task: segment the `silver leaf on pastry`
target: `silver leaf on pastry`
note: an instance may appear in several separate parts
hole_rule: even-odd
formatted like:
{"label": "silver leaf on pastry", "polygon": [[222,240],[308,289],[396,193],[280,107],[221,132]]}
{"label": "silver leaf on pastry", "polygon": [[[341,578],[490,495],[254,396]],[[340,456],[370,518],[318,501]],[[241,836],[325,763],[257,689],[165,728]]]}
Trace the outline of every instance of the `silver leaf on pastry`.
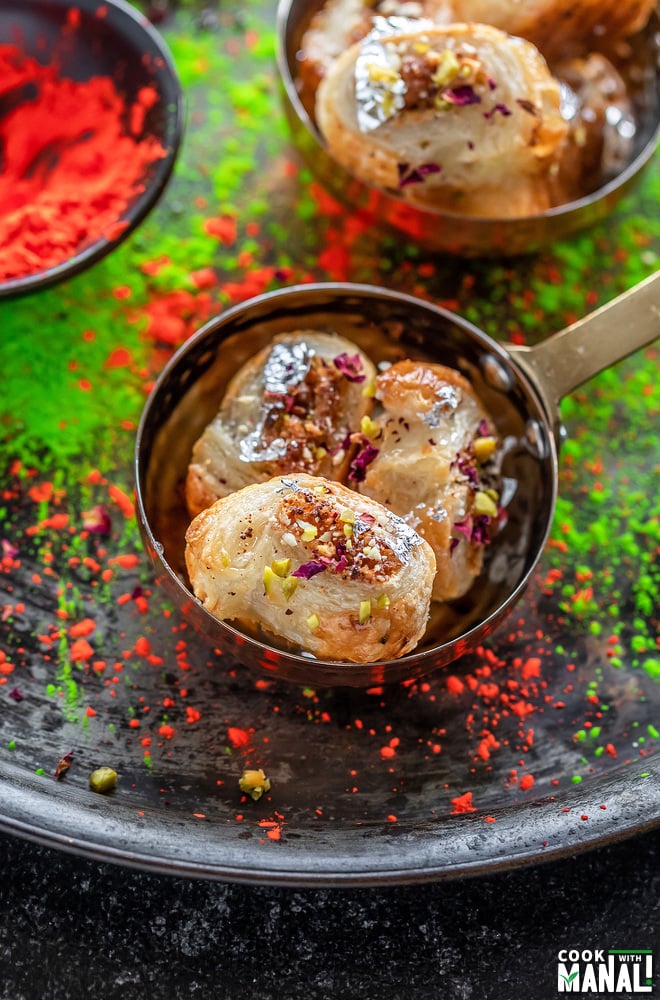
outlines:
{"label": "silver leaf on pastry", "polygon": [[[372,30],[363,41],[355,65],[355,87],[357,122],[360,131],[364,133],[376,129],[404,107],[404,97],[407,87],[399,72],[399,58],[395,51],[383,44],[383,40],[414,26],[418,30],[427,23],[423,19],[412,21],[402,17],[374,17]],[[428,21],[431,27],[434,22]]]}

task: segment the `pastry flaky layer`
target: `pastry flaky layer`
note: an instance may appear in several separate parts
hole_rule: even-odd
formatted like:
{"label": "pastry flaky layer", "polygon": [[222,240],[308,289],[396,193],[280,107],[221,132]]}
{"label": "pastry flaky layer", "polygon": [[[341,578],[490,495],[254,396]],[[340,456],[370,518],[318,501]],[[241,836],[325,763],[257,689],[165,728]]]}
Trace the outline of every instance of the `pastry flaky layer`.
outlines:
{"label": "pastry flaky layer", "polygon": [[569,128],[561,113],[560,87],[537,48],[529,42],[486,24],[459,23],[441,27],[412,25],[403,29],[383,21],[361,42],[354,45],[331,63],[316,93],[316,120],[333,157],[361,180],[449,210],[482,217],[535,215],[552,205],[551,179],[554,165],[558,163]]}
{"label": "pastry flaky layer", "polygon": [[484,21],[515,35],[525,37],[539,47],[548,59],[582,53],[605,39],[619,41],[644,27],[654,9],[654,0],[523,0],[453,0],[454,19],[477,22]]}
{"label": "pastry flaky layer", "polygon": [[228,384],[217,413],[194,445],[184,488],[192,521],[186,536],[186,568],[193,593],[212,615],[252,634],[268,636],[285,647],[330,661],[367,662],[397,658],[414,649],[425,633],[431,603],[463,598],[483,570],[484,551],[504,518],[500,495],[502,444],[494,424],[468,379],[459,371],[437,363],[408,359],[378,365],[351,340],[326,331],[301,330],[280,334],[239,368]]}
{"label": "pastry flaky layer", "polygon": [[401,17],[430,20],[437,26],[459,23],[484,23],[531,41],[548,60],[586,54],[604,43],[617,42],[643,28],[652,13],[655,0],[396,0],[395,0],[327,0],[310,20],[302,39],[298,57],[303,98],[307,101],[334,60],[370,32],[375,17]]}
{"label": "pastry flaky layer", "polygon": [[349,435],[359,429],[361,418],[368,412],[370,401],[366,390],[373,382],[376,370],[372,362],[355,344],[336,334],[307,330],[282,334],[246,362],[230,381],[218,412],[194,446],[185,486],[186,504],[192,517],[219,498],[252,483],[264,481],[277,474],[302,472],[340,480],[344,479],[355,451]]}
{"label": "pastry flaky layer", "polygon": [[219,618],[253,632],[256,622],[267,635],[324,660],[367,662],[397,658],[415,647],[426,630],[436,564],[432,547],[403,520],[380,503],[323,477],[292,473],[249,486],[216,501],[192,520],[186,535],[186,566],[194,593],[207,610]]}
{"label": "pastry flaky layer", "polygon": [[437,601],[450,600],[465,595],[481,571],[485,547],[490,532],[499,515],[499,503],[497,462],[500,445],[493,424],[467,379],[457,371],[442,365],[405,360],[392,365],[376,379],[375,394],[380,407],[374,414],[373,443],[377,452],[366,469],[360,490],[399,514],[431,544],[436,557],[436,572],[432,597]]}
{"label": "pastry flaky layer", "polygon": [[319,83],[331,64],[351,46],[366,36],[372,30],[374,17],[386,17],[427,18],[439,25],[450,23],[455,20],[470,20],[454,17],[451,0],[328,0],[312,16],[302,38],[297,58],[300,97],[313,115],[314,94]]}

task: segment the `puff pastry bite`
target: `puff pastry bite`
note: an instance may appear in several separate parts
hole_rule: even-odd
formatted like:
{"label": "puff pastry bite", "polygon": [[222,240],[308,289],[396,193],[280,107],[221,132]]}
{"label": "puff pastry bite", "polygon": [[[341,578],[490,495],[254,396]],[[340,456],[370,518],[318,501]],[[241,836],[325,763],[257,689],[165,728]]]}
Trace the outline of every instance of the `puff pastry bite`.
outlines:
{"label": "puff pastry bite", "polygon": [[318,85],[335,59],[353,44],[365,37],[372,29],[375,17],[418,19],[423,18],[439,23],[448,23],[454,19],[451,0],[329,0],[313,15],[303,34],[297,56],[298,79],[300,96],[309,113],[313,113],[314,94]]}
{"label": "puff pastry bite", "polygon": [[429,542],[435,552],[437,568],[432,597],[438,602],[453,599],[465,594],[482,568],[484,551],[492,525],[498,519],[497,462],[499,443],[492,424],[468,381],[456,370],[437,364],[406,360],[394,364],[379,376],[376,383],[376,396],[382,407],[372,422],[373,458],[366,468],[360,490],[399,514]]}
{"label": "puff pastry bite", "polygon": [[266,480],[281,473],[301,472],[341,480],[347,475],[354,448],[350,441],[350,434],[359,430],[361,420],[373,404],[365,390],[372,383],[376,373],[373,363],[355,344],[337,335],[311,330],[282,334],[250,359],[232,378],[217,414],[194,445],[185,485],[185,498],[190,515],[194,516],[217,499],[249,484]]}
{"label": "puff pastry bite", "polygon": [[466,21],[484,21],[515,35],[523,36],[533,42],[547,58],[579,54],[608,39],[617,40],[630,35],[644,27],[654,7],[654,0],[523,0],[453,0],[455,18]]}
{"label": "puff pastry bite", "polygon": [[326,660],[365,662],[396,658],[415,648],[426,628],[435,567],[433,550],[412,527],[374,500],[323,478],[299,474],[279,477],[244,488],[217,501],[193,520],[186,534],[186,565],[194,594],[214,616],[250,630],[256,622],[275,639]]}
{"label": "puff pastry bite", "polygon": [[402,32],[382,19],[376,19],[373,32],[335,59],[317,90],[316,121],[334,158],[362,181],[398,191],[402,196],[464,214],[487,217],[534,215],[550,207],[549,177],[561,154],[568,127],[560,110],[560,88],[543,57],[531,43],[488,25],[461,23]]}

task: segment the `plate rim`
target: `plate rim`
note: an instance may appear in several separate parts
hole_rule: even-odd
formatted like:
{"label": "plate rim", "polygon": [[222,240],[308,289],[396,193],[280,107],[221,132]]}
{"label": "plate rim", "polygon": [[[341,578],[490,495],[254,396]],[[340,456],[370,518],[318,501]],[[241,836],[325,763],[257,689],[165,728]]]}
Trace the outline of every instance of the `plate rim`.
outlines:
{"label": "plate rim", "polygon": [[[122,809],[134,811],[130,822],[118,814],[113,796],[100,796],[71,784],[25,770],[19,775],[0,758],[0,831],[95,862],[107,862],[152,874],[248,884],[301,888],[389,886],[426,883],[487,875],[553,861],[638,835],[660,825],[660,755],[643,760],[644,777],[632,778],[633,761],[552,796],[506,804],[491,811],[491,824],[481,810],[414,823],[357,822],[341,831],[343,850],[333,851],[331,827],[327,823],[297,831],[294,824],[283,823],[282,838],[274,842],[255,833],[259,821],[257,815],[249,839],[238,839],[251,827],[233,822],[191,826],[191,816],[122,799]],[[175,851],[177,834],[188,836],[193,829],[193,855]],[[226,839],[216,833],[228,829],[237,840],[228,852]],[[524,841],[525,829],[534,836],[544,830],[544,840]],[[69,829],[56,819],[60,814],[74,820]],[[636,782],[643,781],[646,794],[640,797]]]}

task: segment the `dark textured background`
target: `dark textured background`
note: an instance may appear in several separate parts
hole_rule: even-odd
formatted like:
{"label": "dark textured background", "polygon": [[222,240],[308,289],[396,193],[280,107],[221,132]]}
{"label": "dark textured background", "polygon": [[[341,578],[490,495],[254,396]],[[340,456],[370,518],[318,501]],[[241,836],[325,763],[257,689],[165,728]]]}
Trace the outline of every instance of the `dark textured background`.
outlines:
{"label": "dark textured background", "polygon": [[[159,19],[184,79],[189,125],[177,172],[163,202],[133,239],[89,272],[48,293],[5,305],[0,326],[1,411],[7,418],[7,468],[16,452],[29,463],[49,449],[55,470],[66,469],[67,505],[75,524],[85,506],[75,492],[94,465],[105,468],[112,484],[131,491],[134,431],[144,400],[144,384],[164,363],[163,323],[173,350],[216,310],[266,287],[313,279],[374,281],[438,300],[500,339],[518,337],[533,343],[649,274],[660,260],[658,163],[610,221],[527,260],[475,263],[437,258],[361,227],[321,196],[306,167],[298,167],[280,106],[274,60],[274,0],[182,1],[177,22],[165,17],[170,0],[142,6]],[[214,883],[140,873],[74,857],[1,835],[0,840],[0,1000],[466,1000],[548,1000],[557,996],[557,952],[562,948],[654,949],[657,981],[660,962],[660,830],[561,861],[465,881],[375,889],[290,889]],[[632,468],[657,469],[654,397],[631,381],[623,395],[613,376],[564,405],[574,440],[572,478],[562,480],[563,517],[581,528],[580,518],[596,520],[607,538],[626,534],[618,521],[623,472],[634,479],[636,522],[650,524],[656,494]],[[654,703],[639,700],[640,671],[628,676],[628,660],[605,673],[627,687],[609,715],[607,740],[615,728],[620,758],[592,756],[597,743],[572,743],[590,703],[581,699],[595,675],[591,669],[574,674],[576,709],[555,743],[587,761],[560,773],[563,781],[583,775],[592,796],[591,774],[638,759],[640,722],[657,721]],[[0,723],[8,728],[0,756],[15,769],[18,782],[41,766],[51,771],[61,752],[78,743],[60,741],[46,754],[43,731],[19,725],[31,706],[5,697]],[[6,621],[17,670],[10,685],[32,687],[55,718],[59,691],[46,695],[51,663],[40,655],[30,661],[29,623]],[[612,552],[578,548],[562,561],[563,582],[580,597],[572,566],[586,561],[596,576],[596,608],[586,612],[603,622],[603,642],[617,622],[610,617]],[[125,740],[127,718],[80,669],[81,710],[93,700],[100,710],[89,730],[92,750]],[[157,767],[187,746],[224,740],[220,730],[207,739],[202,728],[157,747],[162,699],[175,689],[167,678],[142,731],[152,733]],[[133,644],[142,619],[96,606],[100,649]],[[611,456],[615,443],[628,464],[641,448],[641,461],[620,471],[615,452],[604,505],[588,506],[594,475],[585,460]],[[43,589],[27,591],[45,617],[35,636],[56,622],[55,585],[45,572]],[[532,795],[543,796],[542,778],[556,777],[552,745],[537,743],[529,761],[540,777]],[[339,783],[335,799],[356,811],[369,806],[344,794],[343,771],[329,767],[327,780]],[[209,236],[204,222],[228,212],[237,235]],[[646,564],[621,548],[622,569],[636,584]],[[652,372],[644,388],[657,393],[657,362],[650,355],[629,372]],[[221,709],[228,725],[256,725],[251,704],[244,705],[245,719]],[[131,365],[109,370],[105,362],[115,348],[125,348]],[[202,727],[213,722],[201,681],[194,702],[204,710]],[[492,763],[506,770],[520,753],[513,744]],[[21,576],[8,575],[6,602],[18,601]],[[191,271],[211,272],[211,292],[192,284]],[[189,807],[181,781],[170,795],[176,808]],[[142,269],[165,255],[170,261],[161,276]],[[130,677],[153,683],[149,670],[132,663]],[[511,792],[495,782],[488,793],[508,804]],[[570,632],[559,660],[562,670],[574,647]],[[123,549],[126,538],[116,529],[110,553]],[[626,418],[618,432],[609,419],[625,407]],[[313,728],[316,741],[330,740],[331,729]],[[170,643],[167,648],[172,675],[180,680]],[[657,626],[656,603],[648,614],[648,631]],[[34,386],[49,386],[36,409]],[[546,678],[556,644],[543,654]],[[216,757],[210,756],[209,779],[216,785]],[[144,767],[140,744],[134,766]],[[11,518],[2,533],[16,534]],[[604,818],[618,815],[611,801]],[[259,239],[246,228],[257,223]],[[381,765],[376,742],[371,755]]]}
{"label": "dark textured background", "polygon": [[656,981],[660,945],[660,830],[556,863],[469,880],[382,889],[288,890],[154,876],[79,859],[5,836],[0,837],[0,976],[2,1000],[51,1000],[195,998],[282,1000],[321,998],[349,1000],[543,1000],[556,996],[556,952],[561,948],[654,948]]}

